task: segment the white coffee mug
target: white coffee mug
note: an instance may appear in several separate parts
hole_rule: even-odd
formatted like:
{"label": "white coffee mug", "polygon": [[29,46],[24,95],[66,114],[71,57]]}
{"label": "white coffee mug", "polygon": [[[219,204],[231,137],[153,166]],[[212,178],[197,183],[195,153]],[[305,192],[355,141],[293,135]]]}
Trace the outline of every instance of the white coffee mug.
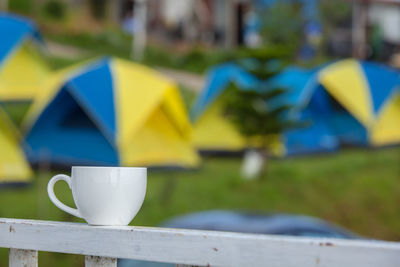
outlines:
{"label": "white coffee mug", "polygon": [[[135,216],[141,207],[146,193],[147,175],[147,169],[139,167],[72,167],[72,172],[71,177],[63,174],[54,175],[49,182],[47,189],[50,200],[60,209],[77,217],[85,219],[91,225],[128,225]],[[58,200],[54,193],[54,184],[60,180],[64,180],[69,186],[72,191],[74,201],[77,209],[69,207]]]}

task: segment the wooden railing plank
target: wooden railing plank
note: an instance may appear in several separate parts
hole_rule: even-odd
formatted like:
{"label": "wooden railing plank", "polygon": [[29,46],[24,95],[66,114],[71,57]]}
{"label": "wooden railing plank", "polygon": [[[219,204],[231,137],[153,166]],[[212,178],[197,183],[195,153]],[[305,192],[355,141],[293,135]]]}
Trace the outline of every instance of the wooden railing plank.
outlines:
{"label": "wooden railing plank", "polygon": [[28,250],[11,248],[9,250],[9,267],[37,267],[38,265],[38,251],[32,250]]}
{"label": "wooden railing plank", "polygon": [[124,258],[202,266],[259,266],[268,263],[268,266],[284,266],[288,267],[307,266],[319,266],[340,267],[344,266],[363,267],[383,266],[388,267],[398,267],[400,260],[400,244],[395,242],[309,238],[275,236],[208,231],[125,226],[121,227],[93,227],[86,224],[10,219],[0,219],[0,247],[16,248],[65,253],[101,256],[101,257]]}

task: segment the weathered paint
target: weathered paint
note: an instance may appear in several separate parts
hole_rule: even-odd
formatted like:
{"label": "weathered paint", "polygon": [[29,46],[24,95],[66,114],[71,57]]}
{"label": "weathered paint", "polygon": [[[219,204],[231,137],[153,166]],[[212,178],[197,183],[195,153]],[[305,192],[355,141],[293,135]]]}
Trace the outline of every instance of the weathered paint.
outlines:
{"label": "weathered paint", "polygon": [[[37,267],[38,265],[38,251],[32,250],[27,250],[10,248],[9,251],[9,267]],[[10,232],[12,232],[11,229]]]}
{"label": "weathered paint", "polygon": [[317,266],[334,267],[350,266],[355,267],[372,267],[379,266],[392,267],[399,266],[400,260],[400,243],[368,240],[343,240],[337,239],[276,236],[209,231],[158,228],[130,226],[116,227],[94,227],[86,224],[44,221],[5,219],[0,219],[0,247],[14,248],[87,255],[116,258],[123,258],[204,266],[258,266],[267,265],[273,267]]}
{"label": "weathered paint", "polygon": [[85,267],[117,267],[117,259],[115,258],[106,257],[92,256],[85,256]]}

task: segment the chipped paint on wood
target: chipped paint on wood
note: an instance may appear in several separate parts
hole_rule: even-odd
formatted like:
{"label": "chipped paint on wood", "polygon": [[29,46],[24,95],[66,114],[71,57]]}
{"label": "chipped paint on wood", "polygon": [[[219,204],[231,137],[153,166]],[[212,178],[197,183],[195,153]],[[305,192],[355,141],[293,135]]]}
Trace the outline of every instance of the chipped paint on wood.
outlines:
{"label": "chipped paint on wood", "polygon": [[38,252],[34,250],[30,250],[16,249],[10,248],[9,251],[9,267],[37,267],[38,265]]}
{"label": "chipped paint on wood", "polygon": [[124,226],[118,227],[97,227],[79,223],[25,220],[0,218],[0,247],[89,255],[104,257],[133,259],[151,261],[185,264],[189,266],[253,266],[268,265],[274,267],[320,266],[331,267],[353,266],[358,267],[373,267],[377,266],[398,267],[400,260],[400,243],[368,240],[345,240],[329,238],[313,238],[263,235],[259,234],[247,234],[211,231]]}
{"label": "chipped paint on wood", "polygon": [[117,267],[117,259],[115,258],[106,257],[90,256],[85,256],[85,267]]}

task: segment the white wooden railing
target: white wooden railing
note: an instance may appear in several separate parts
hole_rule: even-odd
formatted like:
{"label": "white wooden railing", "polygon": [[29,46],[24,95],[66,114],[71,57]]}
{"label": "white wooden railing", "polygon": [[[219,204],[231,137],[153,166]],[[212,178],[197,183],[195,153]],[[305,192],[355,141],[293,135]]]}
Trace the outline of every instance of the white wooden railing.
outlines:
{"label": "white wooden railing", "polygon": [[11,219],[0,218],[0,247],[9,248],[9,267],[23,266],[30,267],[38,265],[38,251],[44,251],[87,255],[85,259],[86,267],[105,266],[117,266],[117,258],[123,258],[174,263],[180,265],[215,266],[242,266],[249,267],[256,266],[299,267],[315,266],[338,267],[391,267],[400,266],[400,243],[391,242],[360,240],[362,241],[332,239],[302,238],[209,231],[138,227],[95,227],[84,224],[46,221]]}

